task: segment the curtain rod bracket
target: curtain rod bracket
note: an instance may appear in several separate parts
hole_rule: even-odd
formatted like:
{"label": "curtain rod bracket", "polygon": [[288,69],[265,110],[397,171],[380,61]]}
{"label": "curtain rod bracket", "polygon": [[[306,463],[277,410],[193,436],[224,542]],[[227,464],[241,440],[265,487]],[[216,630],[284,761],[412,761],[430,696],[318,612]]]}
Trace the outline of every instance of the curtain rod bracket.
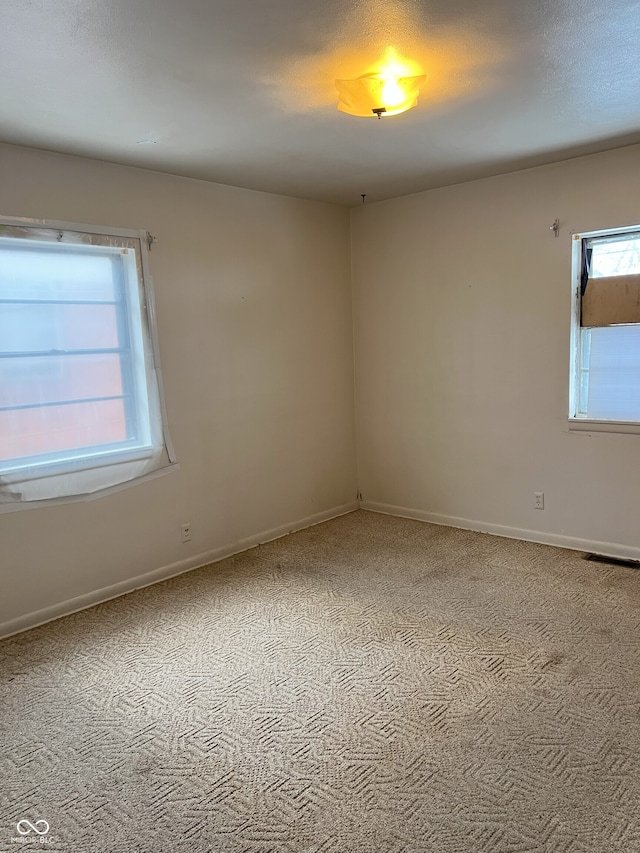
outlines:
{"label": "curtain rod bracket", "polygon": [[151,250],[152,246],[156,243],[158,239],[157,237],[150,234],[150,232],[146,232],[147,243],[149,251]]}
{"label": "curtain rod bracket", "polygon": [[557,238],[559,235],[559,220],[557,217],[554,222],[549,228],[550,231],[554,232],[554,236]]}

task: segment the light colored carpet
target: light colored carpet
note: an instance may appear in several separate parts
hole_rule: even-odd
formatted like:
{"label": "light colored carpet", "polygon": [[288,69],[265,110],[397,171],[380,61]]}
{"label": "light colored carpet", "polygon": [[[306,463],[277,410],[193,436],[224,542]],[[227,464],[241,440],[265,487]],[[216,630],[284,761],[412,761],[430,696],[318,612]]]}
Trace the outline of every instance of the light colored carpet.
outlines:
{"label": "light colored carpet", "polygon": [[0,643],[3,803],[0,813],[0,850],[18,850],[17,821],[49,821],[46,850],[98,853],[228,851],[232,853],[385,853],[431,851],[582,851],[640,851],[640,571],[586,562],[578,553],[363,512],[357,512]]}

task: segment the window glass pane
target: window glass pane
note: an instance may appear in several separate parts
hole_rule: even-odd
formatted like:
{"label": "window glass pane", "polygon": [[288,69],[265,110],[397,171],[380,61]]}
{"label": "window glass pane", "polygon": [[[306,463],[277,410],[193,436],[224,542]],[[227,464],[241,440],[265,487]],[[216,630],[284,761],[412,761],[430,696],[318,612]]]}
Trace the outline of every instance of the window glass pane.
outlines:
{"label": "window glass pane", "polygon": [[92,398],[118,396],[123,395],[121,360],[118,353],[110,354],[90,354],[61,356],[0,358],[0,408],[34,404],[41,405],[54,402]]}
{"label": "window glass pane", "polygon": [[593,240],[591,244],[592,252],[590,277],[594,278],[621,275],[640,274],[640,238],[636,233],[627,237],[618,236],[612,239]]}
{"label": "window glass pane", "polygon": [[9,353],[85,349],[110,349],[119,347],[116,306],[101,304],[93,305],[75,304],[27,303],[0,303],[0,344],[3,352]]}
{"label": "window glass pane", "polygon": [[67,450],[87,448],[126,440],[127,428],[124,402],[120,399],[86,403],[4,411],[0,411],[0,460],[4,461],[32,455],[51,454]]}
{"label": "window glass pane", "polygon": [[112,270],[112,254],[103,249],[96,251],[93,247],[87,248],[75,246],[36,244],[26,247],[24,241],[2,238],[0,245],[0,299],[22,299],[37,300],[48,299],[102,301],[114,301],[115,297]]}
{"label": "window glass pane", "polygon": [[167,466],[174,459],[170,444],[164,440],[160,391],[154,366],[153,341],[146,306],[152,295],[145,287],[146,249],[140,232],[127,232],[58,222],[26,224],[23,220],[2,219],[0,226],[0,492],[1,510],[35,501],[88,495],[139,478]]}
{"label": "window glass pane", "polygon": [[588,389],[586,411],[586,418],[610,420],[640,421],[640,324],[594,328],[588,331],[591,346],[583,349],[583,362],[580,369],[588,372]]}

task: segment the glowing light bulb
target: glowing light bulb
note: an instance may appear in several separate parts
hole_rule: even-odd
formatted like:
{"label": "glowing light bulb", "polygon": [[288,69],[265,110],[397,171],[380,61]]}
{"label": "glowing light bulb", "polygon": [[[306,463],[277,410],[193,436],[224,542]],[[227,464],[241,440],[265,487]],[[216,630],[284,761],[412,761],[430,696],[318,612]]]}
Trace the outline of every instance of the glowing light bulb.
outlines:
{"label": "glowing light bulb", "polygon": [[338,106],[341,111],[357,116],[391,116],[404,112],[416,105],[420,87],[426,79],[425,75],[410,76],[416,65],[401,60],[393,49],[389,48],[386,53],[385,58],[379,67],[353,80],[336,80],[335,84],[340,96]]}
{"label": "glowing light bulb", "polygon": [[385,75],[382,79],[381,97],[382,103],[386,108],[399,106],[406,100],[406,96],[405,92],[400,84],[399,78]]}

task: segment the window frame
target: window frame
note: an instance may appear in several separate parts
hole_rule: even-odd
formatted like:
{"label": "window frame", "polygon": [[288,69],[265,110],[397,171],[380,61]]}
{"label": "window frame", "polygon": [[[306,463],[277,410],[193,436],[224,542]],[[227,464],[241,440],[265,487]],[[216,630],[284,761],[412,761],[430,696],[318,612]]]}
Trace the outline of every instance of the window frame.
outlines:
{"label": "window frame", "polygon": [[580,390],[580,348],[581,344],[580,335],[581,303],[582,240],[586,239],[626,234],[640,231],[640,224],[572,233],[571,276],[572,297],[571,302],[570,353],[570,367],[568,428],[570,432],[595,432],[629,434],[640,434],[640,421],[628,421],[612,419],[599,419],[576,417]]}
{"label": "window frame", "polygon": [[[140,269],[135,271],[135,287],[124,279],[124,263],[120,275],[122,280],[118,283],[114,272],[114,284],[120,291],[119,298],[114,301],[118,334],[118,358],[121,371],[123,345],[122,334],[126,325],[126,342],[131,352],[134,344],[144,353],[144,339],[146,335],[153,360],[152,368],[155,375],[163,441],[170,467],[175,465],[175,456],[168,429],[159,352],[154,293],[149,263],[149,251],[155,240],[146,230],[126,229],[57,220],[5,216],[0,214],[0,226],[67,232],[132,241],[136,241],[135,251],[139,253]],[[134,445],[127,439],[115,446],[109,444],[75,448],[16,458],[15,464],[1,464],[0,476],[32,471],[35,478],[62,473],[71,466],[83,468],[83,461],[94,460],[84,468],[104,467],[142,460],[151,456],[153,452],[149,429],[150,408],[148,382],[135,376],[129,355],[129,383],[123,382],[123,397],[128,383],[132,397],[129,405],[136,409],[135,424],[144,436]],[[107,491],[136,484],[140,479],[133,479],[107,488]],[[165,469],[160,469],[141,478],[156,476]],[[26,246],[38,242],[25,237],[24,241]],[[116,254],[105,245],[105,254]],[[70,496],[61,500],[74,499]]]}

